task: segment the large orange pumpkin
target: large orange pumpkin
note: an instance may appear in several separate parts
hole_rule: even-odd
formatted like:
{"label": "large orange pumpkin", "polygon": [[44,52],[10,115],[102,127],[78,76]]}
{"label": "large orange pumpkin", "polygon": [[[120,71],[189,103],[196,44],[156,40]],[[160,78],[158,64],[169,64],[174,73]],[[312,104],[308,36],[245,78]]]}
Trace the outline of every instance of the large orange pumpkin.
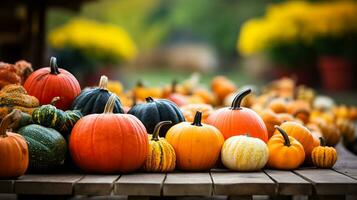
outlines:
{"label": "large orange pumpkin", "polygon": [[75,77],[69,72],[63,69],[57,67],[56,58],[52,57],[50,61],[50,67],[44,68],[37,70],[31,74],[25,82],[24,86],[27,91],[30,95],[35,96],[39,100],[41,105],[46,104],[50,104],[51,100],[55,97],[60,97],[61,101],[55,106],[60,109],[65,110],[69,109],[75,97],[80,93],[81,89],[79,84]]}
{"label": "large orange pumpkin", "polygon": [[197,171],[208,170],[214,166],[219,157],[220,152],[222,146],[224,142],[224,138],[218,129],[212,126],[205,124],[201,123],[202,112],[197,112],[194,119],[193,123],[187,122],[182,122],[170,128],[166,136],[167,141],[174,147],[176,153],[177,167],[182,170],[193,171]]}
{"label": "large orange pumpkin", "polygon": [[142,166],[145,161],[148,154],[148,137],[144,126],[135,116],[128,114],[113,114],[113,111],[116,95],[112,94],[105,107],[103,114],[91,114],[84,117],[77,122],[72,131],[69,144],[70,152],[75,164],[84,171],[98,173],[116,173],[121,172],[125,173],[134,171]]}
{"label": "large orange pumpkin", "polygon": [[10,132],[6,132],[6,130],[10,124],[15,122],[13,121],[21,115],[21,111],[15,109],[2,120],[0,126],[0,178],[17,177],[23,175],[27,169],[29,161],[29,153],[28,146],[25,139],[21,135],[14,133]]}
{"label": "large orange pumpkin", "polygon": [[231,107],[227,107],[219,109],[212,113],[207,119],[206,123],[216,127],[220,130],[223,135],[225,139],[227,139],[232,136],[237,135],[243,135],[248,134],[252,137],[261,138],[264,142],[268,142],[268,133],[264,122],[257,113],[250,109],[246,108],[240,106],[243,98],[251,92],[251,89],[246,89],[239,92],[233,101]]}

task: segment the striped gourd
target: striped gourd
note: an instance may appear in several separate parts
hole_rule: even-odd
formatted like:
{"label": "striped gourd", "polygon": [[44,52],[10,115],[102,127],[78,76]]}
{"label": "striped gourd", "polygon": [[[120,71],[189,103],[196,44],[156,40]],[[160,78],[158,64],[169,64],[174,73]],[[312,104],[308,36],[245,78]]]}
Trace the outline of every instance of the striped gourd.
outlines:
{"label": "striped gourd", "polygon": [[325,146],[325,142],[323,138],[321,136],[320,138],[320,145],[322,146],[315,147],[312,152],[312,159],[314,166],[318,167],[319,168],[332,168],[335,163],[337,160],[337,153],[335,149],[336,148]]}
{"label": "striped gourd", "polygon": [[255,171],[259,170],[264,167],[268,160],[269,152],[266,144],[260,139],[242,135],[238,136],[234,136],[227,139],[223,145],[221,152],[221,156],[222,162],[226,167],[232,170],[241,171]]}
{"label": "striped gourd", "polygon": [[153,134],[154,135],[149,135],[149,147],[148,156],[146,161],[143,167],[145,171],[152,172],[169,172],[174,170],[175,169],[176,161],[176,157],[175,152],[172,146],[163,138],[159,138],[159,134],[161,126],[167,125],[173,123],[170,121],[163,121],[159,123],[158,123],[155,128]]}

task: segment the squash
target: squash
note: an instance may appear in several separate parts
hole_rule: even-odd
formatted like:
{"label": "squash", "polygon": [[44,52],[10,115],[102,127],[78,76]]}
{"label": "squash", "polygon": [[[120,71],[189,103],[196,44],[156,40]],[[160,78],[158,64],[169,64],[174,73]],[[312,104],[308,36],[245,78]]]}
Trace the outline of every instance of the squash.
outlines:
{"label": "squash", "polygon": [[291,114],[292,115],[296,118],[300,119],[302,122],[307,123],[309,120],[311,109],[309,102],[302,100],[294,100],[296,101],[291,101],[287,106],[287,113]]}
{"label": "squash", "polygon": [[337,159],[337,153],[334,147],[327,147],[323,138],[321,136],[320,139],[320,146],[317,147],[313,149],[311,157],[314,165],[315,166],[319,168],[332,168],[335,163],[336,163]]}
{"label": "squash", "polygon": [[139,80],[136,85],[133,89],[132,91],[134,96],[139,100],[144,101],[146,97],[148,97],[150,96],[154,98],[160,98],[163,96],[163,92],[161,89],[161,88],[152,87],[150,88],[145,86],[141,80]]}
{"label": "squash", "polygon": [[117,95],[118,96],[122,95],[124,90],[123,87],[122,83],[119,81],[108,81],[107,86],[108,91],[109,91]]}
{"label": "squash", "polygon": [[285,113],[281,113],[277,114],[278,118],[282,123],[285,122],[292,121],[296,121],[296,119],[291,114]]}
{"label": "squash", "polygon": [[25,138],[29,146],[29,159],[30,157],[29,166],[29,171],[34,172],[45,172],[59,170],[63,165],[65,160],[65,156],[67,151],[67,145],[65,140],[63,136],[58,132],[54,129],[41,126],[36,124],[32,124],[21,128],[18,132],[20,134]]}
{"label": "squash", "polygon": [[274,112],[269,109],[266,109],[259,113],[260,117],[262,118],[264,122],[268,132],[268,136],[269,138],[274,134],[275,128],[276,125],[280,125],[282,122],[278,115],[274,113]]}
{"label": "squash", "polygon": [[184,116],[186,121],[191,122],[193,122],[195,114],[198,111],[202,112],[202,122],[205,122],[208,117],[214,110],[212,106],[208,104],[187,104],[189,105],[185,105],[180,108],[183,113]]}
{"label": "squash", "polygon": [[237,89],[234,83],[230,80],[224,76],[218,76],[214,77],[211,83],[211,88],[216,97],[219,102],[217,103],[222,103],[225,97],[236,90]]}
{"label": "squash", "polygon": [[268,160],[269,152],[266,144],[261,140],[257,138],[253,138],[248,136],[241,135],[239,136],[234,136],[227,139],[224,143],[221,152],[221,156],[222,162],[228,169],[238,171],[257,171],[263,168],[266,164]]}
{"label": "squash", "polygon": [[15,115],[21,115],[21,111],[17,110],[13,110],[10,114],[6,115],[6,117],[1,121],[0,126],[0,178],[7,178],[18,177],[22,175],[26,172],[28,166],[29,160],[29,153],[28,146],[25,139],[20,135],[16,133],[10,132],[5,131],[11,123],[16,120]]}
{"label": "squash", "polygon": [[322,133],[324,139],[325,139],[327,147],[328,146],[333,146],[337,145],[340,140],[341,136],[341,134],[339,128],[333,123],[328,123],[324,120],[322,119],[315,119],[312,123],[317,124],[320,129]]}
{"label": "squash", "polygon": [[304,147],[294,138],[290,136],[282,129],[278,126],[275,127],[279,133],[272,136],[267,143],[269,151],[269,157],[268,161],[267,166],[271,168],[283,170],[290,170],[298,168],[305,160],[305,154]]}
{"label": "squash", "polygon": [[339,117],[336,121],[336,124],[343,138],[345,143],[349,143],[353,142],[355,135],[356,130],[355,125],[353,122],[348,119],[340,118]]}
{"label": "squash", "polygon": [[127,173],[132,172],[140,168],[144,163],[148,155],[148,137],[144,126],[135,116],[127,114],[114,114],[113,111],[118,98],[115,94],[111,94],[102,114],[94,114],[86,115],[77,122],[72,130],[69,142],[69,148],[73,161],[78,167],[86,172],[107,174],[114,173]]}
{"label": "squash", "polygon": [[[75,99],[72,104],[71,109],[72,110],[79,110],[84,116],[90,114],[99,113],[103,113],[105,105],[112,93],[108,91],[107,87],[108,79],[107,77],[103,75],[100,79],[99,86],[97,87],[86,89],[81,92]],[[116,113],[124,113],[119,97],[115,96],[115,104],[113,112]]]}
{"label": "squash", "polygon": [[175,150],[177,159],[177,167],[182,170],[191,171],[197,171],[208,170],[212,168],[215,164],[219,157],[220,151],[224,141],[224,139],[222,135],[218,129],[212,126],[205,124],[201,123],[202,116],[202,112],[196,112],[195,118],[193,123],[186,122],[182,122],[171,127],[167,133],[166,138],[168,142],[172,145]]}
{"label": "squash", "polygon": [[76,78],[69,72],[63,69],[57,67],[57,60],[55,57],[51,57],[50,62],[50,67],[42,68],[37,70],[30,75],[24,84],[24,86],[28,93],[38,98],[41,105],[48,104],[52,101],[53,98],[59,96],[61,100],[57,105],[58,109],[66,110],[70,108],[71,104],[76,96],[80,93],[81,89],[79,84]]}
{"label": "squash", "polygon": [[176,155],[174,150],[172,146],[167,141],[165,138],[160,138],[159,135],[160,128],[165,125],[171,124],[173,122],[167,121],[162,121],[155,126],[154,133],[149,135],[149,149],[147,158],[143,166],[143,170],[150,172],[170,172],[174,170],[176,165]]}
{"label": "squash", "polygon": [[271,109],[273,112],[278,113],[287,113],[288,111],[288,106],[289,100],[286,98],[274,98],[268,102],[267,108]]}
{"label": "squash", "polygon": [[194,95],[200,97],[203,101],[205,104],[209,104],[215,106],[217,103],[217,101],[215,97],[212,92],[206,89],[207,88],[198,87],[200,88],[196,88],[193,92]]}
{"label": "squash", "polygon": [[[161,121],[170,121],[174,124],[185,121],[184,117],[181,111],[177,106],[177,105],[172,102],[168,100],[163,99],[155,100],[150,97],[146,97],[146,103],[136,105],[129,110],[128,113],[133,115],[137,117],[145,126],[148,133],[152,134],[156,125]],[[166,127],[162,127],[159,135],[162,137],[165,137],[166,132],[171,127],[167,126]]]}
{"label": "squash", "polygon": [[237,95],[233,101],[231,107],[226,107],[219,109],[215,111],[209,116],[207,120],[207,124],[213,125],[220,130],[223,135],[225,139],[227,139],[232,136],[248,134],[252,137],[261,138],[264,142],[268,142],[268,133],[266,128],[264,122],[258,114],[252,110],[248,108],[241,107],[240,105],[244,97],[252,91],[250,89],[246,89],[237,94]]}
{"label": "squash", "polygon": [[312,105],[316,95],[314,90],[311,88],[307,87],[303,85],[296,87],[296,99],[305,101],[309,103],[311,105]]}
{"label": "squash", "polygon": [[[311,156],[311,153],[316,144],[314,141],[314,139],[312,133],[307,128],[300,124],[295,122],[285,122],[280,125],[280,129],[285,130],[283,131],[290,136],[295,138],[298,142],[299,141],[304,148],[305,154],[306,154],[305,157],[307,158]],[[281,134],[279,130],[279,129],[277,129],[274,134]]]}

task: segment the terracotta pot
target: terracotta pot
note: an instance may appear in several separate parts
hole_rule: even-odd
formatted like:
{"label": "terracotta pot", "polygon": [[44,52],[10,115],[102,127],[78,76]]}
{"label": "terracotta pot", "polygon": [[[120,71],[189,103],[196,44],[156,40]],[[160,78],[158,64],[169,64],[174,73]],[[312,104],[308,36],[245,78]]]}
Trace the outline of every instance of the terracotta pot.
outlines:
{"label": "terracotta pot", "polygon": [[351,90],[353,86],[353,70],[352,63],[348,60],[344,58],[336,56],[321,56],[318,60],[318,66],[321,78],[322,83],[322,87],[326,90],[331,91],[336,91]]}

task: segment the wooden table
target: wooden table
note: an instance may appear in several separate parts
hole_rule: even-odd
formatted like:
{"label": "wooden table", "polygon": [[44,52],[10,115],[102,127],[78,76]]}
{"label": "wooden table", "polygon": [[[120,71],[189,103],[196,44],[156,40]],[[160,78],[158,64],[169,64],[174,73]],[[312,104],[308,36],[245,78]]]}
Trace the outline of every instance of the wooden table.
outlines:
{"label": "wooden table", "polygon": [[[104,195],[123,195],[131,198],[166,197],[191,196],[204,196],[208,197],[221,195],[228,196],[232,199],[251,199],[252,195],[266,195],[278,198],[299,195],[309,196],[312,199],[325,199],[329,198],[334,199],[344,199],[346,195],[357,195],[357,157],[347,152],[343,152],[342,156],[336,164],[334,169],[324,169],[304,168],[292,171],[281,171],[268,169],[257,172],[233,172],[223,169],[214,169],[208,172],[190,173],[185,172],[163,173],[139,173],[120,175],[91,175],[79,174],[25,175],[15,180],[0,180],[0,193],[11,193],[21,195],[58,195],[62,196],[85,195],[93,196]],[[339,152],[346,151],[342,148],[338,147]]]}

